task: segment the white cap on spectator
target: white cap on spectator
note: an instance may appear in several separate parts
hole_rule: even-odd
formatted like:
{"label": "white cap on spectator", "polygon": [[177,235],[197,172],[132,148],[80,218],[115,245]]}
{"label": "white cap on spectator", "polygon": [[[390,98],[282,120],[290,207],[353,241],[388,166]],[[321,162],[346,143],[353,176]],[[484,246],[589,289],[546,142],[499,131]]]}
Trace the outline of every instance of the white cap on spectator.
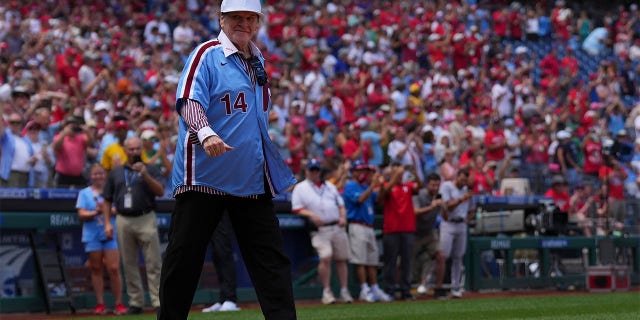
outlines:
{"label": "white cap on spectator", "polygon": [[155,130],[145,130],[141,133],[140,138],[143,140],[149,140],[157,136],[155,132]]}
{"label": "white cap on spectator", "polygon": [[437,113],[435,112],[431,112],[427,115],[427,119],[430,121],[437,120],[439,117]]}
{"label": "white cap on spectator", "polygon": [[427,124],[422,127],[421,132],[424,133],[428,131],[433,131],[433,126]]}
{"label": "white cap on spectator", "polygon": [[105,101],[102,100],[98,100],[95,104],[94,108],[94,112],[98,112],[104,110],[109,111],[110,107],[109,103]]}
{"label": "white cap on spectator", "polygon": [[564,130],[559,130],[556,135],[558,139],[567,139],[571,137],[571,135],[568,131]]}

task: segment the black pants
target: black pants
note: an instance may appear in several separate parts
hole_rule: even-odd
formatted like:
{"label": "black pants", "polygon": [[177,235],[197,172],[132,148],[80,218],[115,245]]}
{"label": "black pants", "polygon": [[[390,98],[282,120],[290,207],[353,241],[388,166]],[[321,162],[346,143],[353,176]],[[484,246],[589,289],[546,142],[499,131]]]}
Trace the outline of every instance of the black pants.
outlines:
{"label": "black pants", "polygon": [[[413,233],[405,232],[383,234],[384,261],[383,272],[384,285],[387,293],[393,296],[396,289],[400,289],[401,294],[404,298],[410,295],[411,283],[411,268],[413,247],[415,240]],[[397,261],[400,257],[400,265],[398,271]]]}
{"label": "black pants", "polygon": [[160,309],[157,319],[172,320],[179,320],[187,318],[199,280],[208,244],[224,212],[228,212],[246,267],[254,286],[263,314],[267,320],[275,319],[284,320],[296,319],[296,314],[292,287],[291,262],[283,250],[283,239],[279,227],[279,222],[275,214],[272,198],[255,200],[235,197],[210,195],[196,192],[187,192],[176,197],[169,230],[169,240],[162,267],[160,290]]}
{"label": "black pants", "polygon": [[211,242],[212,248],[212,259],[215,267],[220,289],[220,293],[219,302],[230,301],[237,302],[237,298],[236,289],[237,285],[236,278],[236,269],[233,258],[233,251],[232,242],[234,235],[228,214],[224,213],[218,225],[213,234]]}

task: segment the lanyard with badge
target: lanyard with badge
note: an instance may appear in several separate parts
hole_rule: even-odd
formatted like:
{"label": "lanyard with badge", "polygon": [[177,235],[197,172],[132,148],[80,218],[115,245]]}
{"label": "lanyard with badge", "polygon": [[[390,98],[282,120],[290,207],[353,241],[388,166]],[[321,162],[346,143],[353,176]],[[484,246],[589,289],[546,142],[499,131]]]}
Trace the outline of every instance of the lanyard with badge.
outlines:
{"label": "lanyard with badge", "polygon": [[127,189],[127,190],[124,196],[124,204],[123,204],[125,209],[131,209],[132,207],[132,186],[135,179],[136,172],[125,167],[124,170],[125,185]]}

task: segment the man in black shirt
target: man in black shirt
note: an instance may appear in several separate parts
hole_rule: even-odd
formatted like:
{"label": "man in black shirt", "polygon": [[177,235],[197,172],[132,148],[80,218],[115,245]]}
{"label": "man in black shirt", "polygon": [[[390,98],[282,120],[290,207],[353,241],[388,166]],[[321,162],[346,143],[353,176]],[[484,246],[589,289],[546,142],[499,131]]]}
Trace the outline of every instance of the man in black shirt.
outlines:
{"label": "man in black shirt", "polygon": [[[120,249],[126,282],[126,290],[129,297],[129,314],[141,314],[144,306],[144,290],[138,262],[139,251],[142,250],[145,262],[151,305],[155,308],[160,307],[159,290],[161,263],[161,252],[155,210],[155,197],[164,195],[164,187],[161,181],[162,176],[159,170],[152,165],[145,164],[140,160],[141,149],[141,140],[135,136],[124,141],[124,146],[128,161],[124,165],[116,167],[110,171],[103,191],[104,203],[103,211],[105,216],[105,234],[110,238],[116,237]],[[109,215],[117,213],[115,231],[109,220]]]}

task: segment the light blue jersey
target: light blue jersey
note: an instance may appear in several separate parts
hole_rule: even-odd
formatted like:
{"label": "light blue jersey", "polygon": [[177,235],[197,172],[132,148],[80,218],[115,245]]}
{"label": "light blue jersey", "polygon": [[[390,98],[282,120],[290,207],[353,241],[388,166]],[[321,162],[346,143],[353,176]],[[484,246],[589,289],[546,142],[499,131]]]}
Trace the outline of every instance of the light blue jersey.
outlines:
{"label": "light blue jersey", "polygon": [[[238,50],[222,31],[217,39],[202,43],[190,54],[178,84],[176,96],[176,108],[179,113],[185,99],[195,100],[203,106],[210,127],[223,141],[235,149],[216,157],[208,157],[195,134],[189,134],[187,125],[182,117],[179,122],[178,141],[172,175],[172,184],[173,190],[182,185],[190,186],[203,185],[236,196],[244,196],[264,194],[265,177],[273,195],[281,193],[296,182],[295,178],[270,139],[268,133],[268,116],[271,104],[268,84],[264,86],[254,85],[240,57],[236,54]],[[257,47],[251,43],[253,54],[258,56],[264,65],[264,60]]]}

